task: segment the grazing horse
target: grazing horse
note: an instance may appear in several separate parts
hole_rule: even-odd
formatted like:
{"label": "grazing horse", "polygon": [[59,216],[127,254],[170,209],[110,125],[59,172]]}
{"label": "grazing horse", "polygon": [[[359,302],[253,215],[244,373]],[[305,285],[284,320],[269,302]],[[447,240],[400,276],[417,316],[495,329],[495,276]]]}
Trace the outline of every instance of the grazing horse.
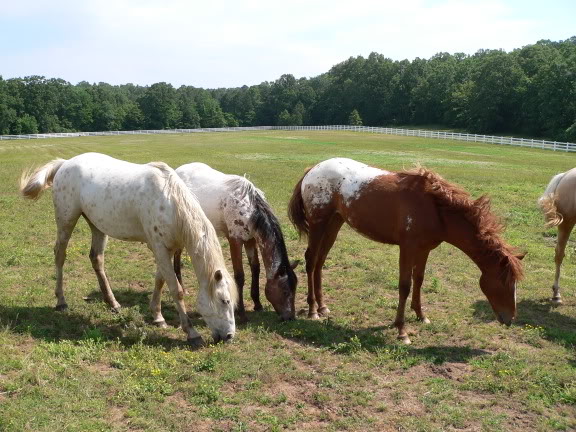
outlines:
{"label": "grazing horse", "polygon": [[181,325],[191,346],[203,345],[202,336],[191,326],[183,299],[184,294],[173,270],[171,259],[176,250],[185,247],[190,254],[199,283],[198,309],[211,331],[215,342],[231,340],[235,333],[234,308],[237,295],[233,280],[226,269],[221,249],[215,232],[194,196],[171,168],[160,162],[140,165],[118,160],[98,153],[86,153],[68,160],[56,159],[30,173],[22,173],[20,193],[26,198],[37,199],[46,188],[52,186],[57,228],[55,250],[57,311],[67,309],[63,288],[63,270],[68,242],[79,217],[84,216],[92,232],[92,243],[89,255],[105,301],[114,309],[120,307],[112,292],[104,270],[104,250],[109,236],[122,240],[145,242],[154,254],[157,266],[154,291],[150,304],[154,323],[162,327],[166,326],[161,310],[161,293],[164,283],[167,283],[179,314]]}
{"label": "grazing horse", "polygon": [[547,227],[558,226],[558,233],[557,242],[555,250],[555,261],[556,269],[553,287],[553,294],[552,301],[558,304],[562,303],[559,284],[560,274],[560,270],[565,254],[565,249],[570,235],[573,228],[576,223],[576,167],[566,172],[558,174],[552,178],[544,193],[540,198],[538,202],[544,213]]}
{"label": "grazing horse", "polygon": [[[251,295],[255,310],[262,310],[259,295],[259,279],[260,267],[257,246],[260,250],[264,264],[266,275],[265,295],[283,320],[295,319],[295,295],[297,278],[293,270],[299,262],[290,263],[280,225],[270,206],[265,199],[263,193],[244,177],[224,174],[202,163],[190,163],[177,168],[176,172],[197,198],[202,208],[218,234],[226,237],[229,243],[235,280],[239,291],[238,311],[241,320],[246,321],[245,309],[243,299],[243,288],[245,279],[242,261],[242,247],[245,248],[251,270]],[[175,270],[181,284],[180,255],[177,251],[174,261]]]}
{"label": "grazing horse", "polygon": [[322,298],[322,267],[344,221],[362,235],[378,242],[398,245],[400,249],[399,270],[399,303],[394,325],[398,328],[398,338],[410,344],[405,325],[404,312],[412,281],[414,288],[411,305],[419,320],[429,322],[422,311],[420,293],[429,252],[445,241],[460,249],[472,259],[481,271],[480,286],[501,323],[510,325],[516,314],[516,281],[522,277],[521,256],[515,256],[512,249],[499,237],[502,227],[490,210],[489,199],[483,196],[474,201],[470,199],[469,194],[457,186],[449,183],[436,174],[423,168],[411,171],[391,172],[368,166],[350,159],[336,158],[321,162],[308,171],[296,185],[289,206],[289,217],[299,232],[308,234],[308,247],[305,254],[308,283],[309,318],[330,313]]}

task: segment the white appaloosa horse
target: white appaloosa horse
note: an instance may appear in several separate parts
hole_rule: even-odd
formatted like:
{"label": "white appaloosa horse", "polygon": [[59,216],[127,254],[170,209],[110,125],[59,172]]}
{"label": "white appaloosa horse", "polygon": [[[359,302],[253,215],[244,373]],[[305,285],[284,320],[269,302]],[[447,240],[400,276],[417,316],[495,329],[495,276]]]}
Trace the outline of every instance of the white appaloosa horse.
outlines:
{"label": "white appaloosa horse", "polygon": [[[203,163],[190,163],[177,168],[176,172],[195,195],[206,215],[214,226],[218,234],[226,237],[229,243],[235,279],[239,292],[238,312],[241,320],[246,320],[243,298],[244,272],[242,262],[242,246],[246,250],[252,274],[251,289],[251,296],[257,311],[262,309],[259,297],[259,279],[260,265],[256,245],[260,248],[266,273],[265,295],[283,320],[295,319],[295,307],[294,307],[297,278],[293,270],[299,262],[289,262],[285,244],[279,222],[264,197],[263,193],[244,177],[225,174],[214,169]],[[180,257],[178,251],[174,258],[175,270],[181,283],[180,270]]]}
{"label": "white appaloosa horse", "polygon": [[150,304],[154,323],[162,327],[166,326],[161,310],[161,291],[165,280],[176,304],[182,327],[191,346],[203,345],[202,336],[191,326],[183,299],[184,294],[173,270],[171,259],[176,249],[186,248],[191,257],[199,284],[198,309],[211,331],[215,342],[231,340],[235,333],[234,307],[238,296],[233,281],[226,268],[216,233],[197,201],[174,171],[162,162],[139,165],[119,160],[98,153],[86,153],[68,160],[56,159],[30,173],[22,173],[21,192],[25,198],[37,199],[45,189],[52,186],[57,230],[55,249],[57,311],[67,309],[63,291],[63,269],[68,241],[80,215],[86,219],[92,232],[90,258],[105,300],[112,308],[120,307],[111,290],[104,269],[104,251],[108,236],[123,240],[145,242],[154,254],[157,266],[155,288]]}
{"label": "white appaloosa horse", "polygon": [[552,301],[559,304],[562,303],[559,281],[560,277],[560,270],[565,254],[565,249],[571,232],[576,222],[576,167],[566,172],[555,175],[548,185],[544,193],[540,198],[538,202],[544,213],[547,227],[558,226],[558,233],[557,242],[555,250],[555,261],[556,269],[553,287],[553,294]]}

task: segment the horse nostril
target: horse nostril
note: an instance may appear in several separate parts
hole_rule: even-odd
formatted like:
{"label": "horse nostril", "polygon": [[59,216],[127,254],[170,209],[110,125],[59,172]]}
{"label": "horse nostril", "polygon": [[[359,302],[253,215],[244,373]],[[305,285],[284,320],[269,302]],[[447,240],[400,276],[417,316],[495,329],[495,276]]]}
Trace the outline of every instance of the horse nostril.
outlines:
{"label": "horse nostril", "polygon": [[224,341],[230,341],[233,337],[234,335],[232,333],[228,333],[224,339]]}
{"label": "horse nostril", "polygon": [[295,313],[291,312],[283,312],[285,313],[281,314],[281,321],[290,321],[295,320]]}

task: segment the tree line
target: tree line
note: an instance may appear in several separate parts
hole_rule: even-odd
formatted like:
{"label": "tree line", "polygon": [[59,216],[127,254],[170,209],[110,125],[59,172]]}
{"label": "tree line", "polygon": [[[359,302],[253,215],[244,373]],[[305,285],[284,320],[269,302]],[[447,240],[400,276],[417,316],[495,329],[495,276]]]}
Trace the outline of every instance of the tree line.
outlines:
{"label": "tree line", "polygon": [[298,79],[287,73],[275,81],[237,88],[204,89],[187,86],[175,88],[169,83],[160,82],[149,86],[96,84],[81,82],[75,85],[63,80],[36,76],[0,80],[0,134],[183,128],[202,128],[231,126],[361,124],[370,126],[423,125],[462,129],[474,133],[494,134],[503,133],[520,134],[557,140],[576,141],[576,36],[564,41],[543,40],[509,52],[501,50],[481,50],[472,55],[439,53],[429,59],[394,61],[378,53],[350,58],[317,77]]}

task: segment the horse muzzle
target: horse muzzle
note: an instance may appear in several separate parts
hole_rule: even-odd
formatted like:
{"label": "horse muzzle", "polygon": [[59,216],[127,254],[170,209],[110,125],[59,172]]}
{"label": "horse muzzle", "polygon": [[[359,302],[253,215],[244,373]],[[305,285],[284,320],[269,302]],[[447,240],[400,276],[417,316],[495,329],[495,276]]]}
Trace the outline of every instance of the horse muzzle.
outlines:
{"label": "horse muzzle", "polygon": [[509,327],[512,323],[515,317],[512,314],[504,312],[500,312],[496,314],[499,322]]}
{"label": "horse muzzle", "polygon": [[295,320],[295,311],[293,310],[287,310],[279,314],[280,316],[281,321],[290,321]]}
{"label": "horse muzzle", "polygon": [[221,342],[226,343],[230,343],[232,340],[234,336],[234,334],[233,333],[229,333],[224,336],[222,336],[219,334],[213,336],[214,342],[214,344],[220,343]]}

